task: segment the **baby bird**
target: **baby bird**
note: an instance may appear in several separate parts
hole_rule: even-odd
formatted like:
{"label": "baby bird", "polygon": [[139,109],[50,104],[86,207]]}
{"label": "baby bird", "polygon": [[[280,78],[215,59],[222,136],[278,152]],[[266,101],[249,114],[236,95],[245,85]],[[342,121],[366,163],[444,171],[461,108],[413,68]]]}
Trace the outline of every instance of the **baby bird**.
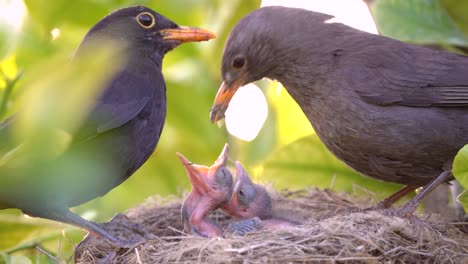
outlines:
{"label": "baby bird", "polygon": [[236,183],[235,183],[231,200],[221,209],[233,217],[233,218],[240,221],[231,224],[231,232],[243,233],[260,229],[272,229],[301,224],[298,222],[288,220],[274,214],[271,198],[264,186],[253,183],[240,162],[236,161]]}
{"label": "baby bird", "polygon": [[185,168],[191,183],[192,189],[182,205],[182,221],[186,232],[193,235],[199,235],[203,237],[211,237],[222,236],[223,230],[207,216],[211,212],[226,205],[232,196],[233,184],[233,177],[229,170],[225,167],[228,157],[229,147],[226,143],[216,162],[210,167],[194,164],[187,159],[180,153],[177,154]]}

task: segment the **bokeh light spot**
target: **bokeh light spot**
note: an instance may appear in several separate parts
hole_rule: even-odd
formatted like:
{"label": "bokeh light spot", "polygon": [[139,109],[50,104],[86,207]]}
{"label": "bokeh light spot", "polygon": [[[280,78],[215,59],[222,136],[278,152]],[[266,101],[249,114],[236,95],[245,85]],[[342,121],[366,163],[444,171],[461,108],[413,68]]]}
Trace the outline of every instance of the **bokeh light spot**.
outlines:
{"label": "bokeh light spot", "polygon": [[268,113],[268,108],[266,99],[260,88],[254,84],[249,84],[240,88],[233,97],[225,114],[226,126],[229,133],[245,141],[251,141],[257,136],[266,120]]}

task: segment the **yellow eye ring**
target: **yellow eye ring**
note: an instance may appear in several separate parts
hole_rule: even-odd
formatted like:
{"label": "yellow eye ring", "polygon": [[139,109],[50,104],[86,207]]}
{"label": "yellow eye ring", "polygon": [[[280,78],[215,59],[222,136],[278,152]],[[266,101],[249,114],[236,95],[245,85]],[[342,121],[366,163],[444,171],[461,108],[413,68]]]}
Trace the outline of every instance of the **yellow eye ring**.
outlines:
{"label": "yellow eye ring", "polygon": [[147,12],[142,12],[136,16],[136,19],[140,26],[147,29],[152,28],[155,24],[155,19],[153,15],[151,13]]}

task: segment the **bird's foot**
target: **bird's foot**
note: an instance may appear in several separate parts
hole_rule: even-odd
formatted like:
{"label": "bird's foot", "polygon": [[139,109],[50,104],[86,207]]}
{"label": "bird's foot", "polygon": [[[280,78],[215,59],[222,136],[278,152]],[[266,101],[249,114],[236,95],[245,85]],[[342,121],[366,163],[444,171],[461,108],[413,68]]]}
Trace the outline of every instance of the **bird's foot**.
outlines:
{"label": "bird's foot", "polygon": [[[146,241],[148,239],[158,239],[154,235],[150,234],[140,225],[133,223],[123,214],[119,214],[110,221],[106,223],[96,223],[85,219],[73,213],[67,209],[57,208],[49,208],[32,212],[27,212],[32,215],[74,225],[87,230],[92,235],[88,235],[79,245],[85,244],[90,242],[90,240],[95,241],[101,240],[109,245],[119,248],[131,248],[142,242]],[[129,237],[133,237],[130,239],[126,239]]]}
{"label": "bird's foot", "polygon": [[[401,209],[403,208],[388,208],[384,209],[378,210],[377,209],[373,211],[380,211],[383,215],[391,217],[397,217],[405,219],[409,219],[413,217],[411,212],[406,212],[408,211]],[[371,210],[369,209],[371,208],[367,209],[365,210],[367,211]]]}
{"label": "bird's foot", "polygon": [[[158,239],[158,237],[145,231],[143,227],[139,224],[131,222],[124,214],[118,214],[108,222],[95,224],[96,228],[90,230],[88,235],[75,247],[75,262],[79,257],[81,255],[76,252],[81,252],[81,254],[91,247],[105,248],[108,253],[107,255],[100,259],[99,263],[105,264],[114,263],[114,260],[118,252],[122,249],[129,249],[134,248],[143,243],[149,240]],[[100,233],[93,233],[98,229]]]}
{"label": "bird's foot", "polygon": [[364,209],[364,211],[371,211],[382,210],[390,208],[394,203],[409,193],[415,190],[418,187],[412,186],[405,186],[405,187],[386,198],[375,205],[368,208]]}
{"label": "bird's foot", "polygon": [[381,211],[387,209],[389,209],[391,205],[388,205],[388,204],[384,202],[386,201],[382,201],[372,206],[362,209],[363,212],[377,211]]}
{"label": "bird's foot", "polygon": [[98,233],[93,233],[94,230],[90,230],[90,234],[94,234],[92,236],[88,235],[79,245],[84,245],[90,243],[90,240],[97,239],[103,237],[102,241],[112,246],[119,248],[132,248],[136,246],[149,240],[155,240],[160,238],[155,235],[150,233],[140,224],[132,222],[128,217],[122,214],[116,214],[109,222],[96,224],[100,232]]}
{"label": "bird's foot", "polygon": [[363,210],[365,212],[374,211],[378,211],[382,213],[383,215],[391,217],[397,217],[410,220],[418,218],[413,216],[413,212],[414,212],[416,208],[411,202],[411,201],[404,206],[399,208],[394,208],[388,207],[388,204],[386,204],[384,199],[384,201]]}
{"label": "bird's foot", "polygon": [[420,226],[425,226],[429,228],[431,228],[430,224],[422,219],[419,218],[413,215],[413,211],[407,211],[409,210],[404,207],[400,207],[402,208],[389,208],[379,211],[384,215],[390,217],[396,217],[408,220],[411,223]]}
{"label": "bird's foot", "polygon": [[262,229],[262,220],[258,217],[253,217],[255,218],[246,219],[238,221],[231,223],[228,227],[228,232],[232,234],[241,235],[239,236],[244,236],[248,233],[256,231]]}
{"label": "bird's foot", "polygon": [[[121,229],[123,227],[134,232],[136,234],[147,240],[157,240],[161,239],[157,236],[153,234],[148,232],[145,227],[141,224],[133,222],[125,215],[120,213],[118,213],[107,223],[99,224],[102,225],[106,225],[106,228],[119,228]],[[113,224],[118,224],[116,225]]]}
{"label": "bird's foot", "polygon": [[354,213],[364,212],[365,209],[361,209],[357,207],[351,207],[347,208],[344,208],[339,210],[327,212],[324,215],[317,217],[317,220],[320,221],[337,216],[338,215],[348,215]]}

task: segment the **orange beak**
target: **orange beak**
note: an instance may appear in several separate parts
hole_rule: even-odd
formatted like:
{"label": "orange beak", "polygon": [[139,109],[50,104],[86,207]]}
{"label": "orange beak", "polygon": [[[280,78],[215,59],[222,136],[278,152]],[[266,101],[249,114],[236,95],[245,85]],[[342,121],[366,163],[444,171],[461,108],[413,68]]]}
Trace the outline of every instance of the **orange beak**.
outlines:
{"label": "orange beak", "polygon": [[225,165],[228,159],[229,149],[228,144],[225,144],[224,148],[218,158],[212,166],[210,167],[194,164],[191,162],[180,153],[176,153],[183,165],[186,171],[192,186],[196,190],[204,194],[209,193],[210,189],[209,187],[213,181],[214,176],[216,172],[220,167]]}
{"label": "orange beak", "polygon": [[209,168],[205,166],[198,165],[191,162],[181,154],[180,153],[176,153],[179,158],[181,161],[186,171],[190,181],[193,188],[194,189],[200,192],[205,193],[206,193],[207,189],[206,182],[206,178],[209,171]]}
{"label": "orange beak", "polygon": [[164,29],[159,32],[163,35],[163,40],[175,40],[183,42],[193,42],[206,41],[217,37],[215,34],[207,30],[195,27],[179,26],[178,28],[170,29]]}
{"label": "orange beak", "polygon": [[229,87],[226,83],[227,82],[223,82],[218,90],[212,107],[210,113],[210,118],[212,123],[215,123],[225,117],[225,113],[227,109],[232,98],[237,91],[244,83],[243,77],[232,83]]}

